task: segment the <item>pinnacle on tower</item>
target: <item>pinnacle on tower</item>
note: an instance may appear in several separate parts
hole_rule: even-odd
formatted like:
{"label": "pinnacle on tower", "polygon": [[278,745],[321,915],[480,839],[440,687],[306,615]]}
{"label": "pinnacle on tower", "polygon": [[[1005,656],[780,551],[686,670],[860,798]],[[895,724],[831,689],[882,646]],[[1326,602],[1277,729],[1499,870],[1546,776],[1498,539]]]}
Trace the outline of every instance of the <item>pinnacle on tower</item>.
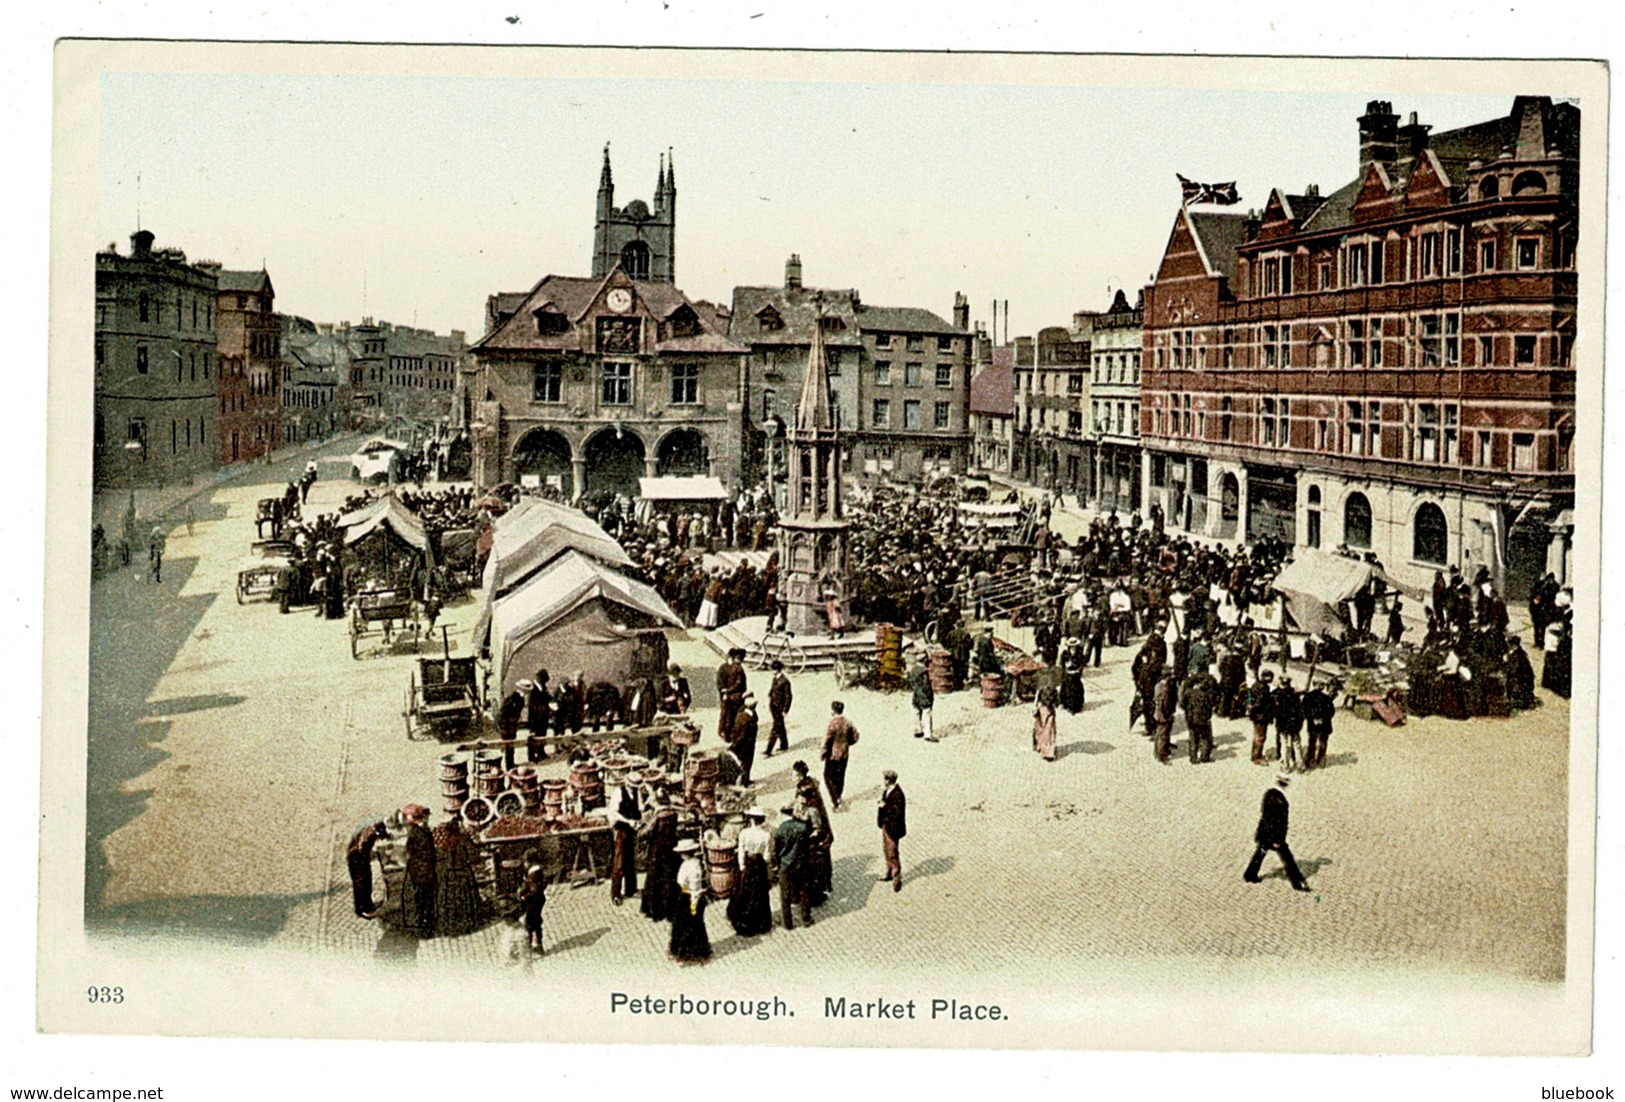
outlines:
{"label": "pinnacle on tower", "polygon": [[610,146],[607,141],[604,146],[603,161],[600,183],[600,190],[613,189],[613,184],[610,157]]}
{"label": "pinnacle on tower", "polygon": [[816,307],[811,345],[796,416],[796,429],[801,430],[823,430],[831,427],[828,391],[827,357],[824,344],[821,295]]}
{"label": "pinnacle on tower", "polygon": [[668,147],[665,160],[666,166],[665,181],[668,194],[674,195],[676,188],[675,184],[674,157],[671,147]]}
{"label": "pinnacle on tower", "polygon": [[666,193],[666,170],[665,155],[661,154],[656,187],[654,191],[654,202],[656,209],[661,209]]}

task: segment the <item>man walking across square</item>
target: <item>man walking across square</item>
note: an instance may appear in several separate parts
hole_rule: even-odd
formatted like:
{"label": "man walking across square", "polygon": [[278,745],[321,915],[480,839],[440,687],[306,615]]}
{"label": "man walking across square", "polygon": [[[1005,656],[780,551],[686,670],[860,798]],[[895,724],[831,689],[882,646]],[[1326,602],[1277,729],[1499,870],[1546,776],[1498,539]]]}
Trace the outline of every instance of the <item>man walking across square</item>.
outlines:
{"label": "man walking across square", "polygon": [[921,737],[930,742],[938,741],[933,732],[932,712],[934,701],[934,691],[927,666],[923,661],[914,666],[910,676],[910,684],[912,703],[916,718],[914,737]]}
{"label": "man walking across square", "polygon": [[844,703],[838,700],[831,703],[832,715],[828,725],[821,755],[824,765],[825,784],[830,794],[832,809],[840,810],[850,749],[859,739],[858,730],[844,717]]}
{"label": "man walking across square", "polygon": [[768,697],[771,719],[770,738],[764,752],[764,757],[771,757],[776,750],[789,751],[786,718],[793,705],[793,691],[791,683],[784,671],[782,661],[774,660],[772,667],[774,674],[770,687]]}
{"label": "man walking across square", "polygon": [[1289,880],[1295,890],[1306,892],[1311,889],[1304,879],[1287,843],[1289,819],[1289,806],[1284,790],[1288,783],[1287,777],[1280,777],[1276,786],[1266,790],[1262,800],[1260,818],[1255,833],[1255,851],[1244,872],[1244,881],[1248,883],[1260,883],[1259,874],[1266,851],[1273,850],[1279,854]]}

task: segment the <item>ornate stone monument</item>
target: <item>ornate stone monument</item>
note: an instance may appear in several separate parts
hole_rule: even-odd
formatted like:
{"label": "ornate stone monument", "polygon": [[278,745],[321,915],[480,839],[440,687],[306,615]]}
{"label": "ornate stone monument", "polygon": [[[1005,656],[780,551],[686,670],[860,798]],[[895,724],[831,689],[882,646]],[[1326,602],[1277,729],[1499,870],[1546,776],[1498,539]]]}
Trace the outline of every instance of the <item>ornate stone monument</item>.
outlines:
{"label": "ornate stone monument", "polygon": [[794,420],[786,435],[787,495],[777,532],[781,591],[786,604],[786,628],[797,635],[829,632],[832,606],[842,626],[847,623],[850,522],[844,518],[842,503],[842,470],[840,434],[831,409],[821,313],[813,333],[803,385]]}

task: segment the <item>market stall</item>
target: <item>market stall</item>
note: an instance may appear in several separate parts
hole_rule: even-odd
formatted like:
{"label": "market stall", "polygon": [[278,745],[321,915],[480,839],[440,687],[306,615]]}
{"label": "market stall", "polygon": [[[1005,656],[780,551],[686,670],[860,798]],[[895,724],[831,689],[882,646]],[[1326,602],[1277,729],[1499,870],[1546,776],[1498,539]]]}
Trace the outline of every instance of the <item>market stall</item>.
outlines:
{"label": "market stall", "polygon": [[498,699],[513,691],[518,682],[544,667],[567,674],[580,671],[589,685],[602,681],[620,687],[637,678],[663,675],[668,651],[663,629],[684,624],[651,587],[618,573],[602,563],[571,548],[509,595],[494,600],[488,617],[482,617],[473,639],[476,652],[488,650]]}

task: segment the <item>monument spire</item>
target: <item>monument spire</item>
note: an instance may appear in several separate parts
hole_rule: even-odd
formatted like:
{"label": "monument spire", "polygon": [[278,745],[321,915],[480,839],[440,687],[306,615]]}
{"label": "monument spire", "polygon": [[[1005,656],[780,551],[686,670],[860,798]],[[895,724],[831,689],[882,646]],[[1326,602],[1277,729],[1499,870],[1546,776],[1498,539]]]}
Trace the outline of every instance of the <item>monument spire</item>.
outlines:
{"label": "monument spire", "polygon": [[816,304],[811,344],[796,415],[796,429],[817,431],[832,428],[830,413],[827,356],[824,343],[821,294]]}

